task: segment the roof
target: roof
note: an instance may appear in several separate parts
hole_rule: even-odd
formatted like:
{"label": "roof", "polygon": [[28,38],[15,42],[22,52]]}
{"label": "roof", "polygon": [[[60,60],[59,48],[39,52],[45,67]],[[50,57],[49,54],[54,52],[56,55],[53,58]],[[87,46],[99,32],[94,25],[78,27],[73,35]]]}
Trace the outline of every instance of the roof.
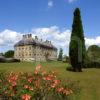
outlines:
{"label": "roof", "polygon": [[31,38],[29,39],[23,39],[19,41],[19,42],[14,45],[14,47],[27,45],[31,45],[40,46],[40,47],[52,49],[57,50],[57,48],[53,45],[47,41],[43,42],[43,41],[36,40],[36,39]]}

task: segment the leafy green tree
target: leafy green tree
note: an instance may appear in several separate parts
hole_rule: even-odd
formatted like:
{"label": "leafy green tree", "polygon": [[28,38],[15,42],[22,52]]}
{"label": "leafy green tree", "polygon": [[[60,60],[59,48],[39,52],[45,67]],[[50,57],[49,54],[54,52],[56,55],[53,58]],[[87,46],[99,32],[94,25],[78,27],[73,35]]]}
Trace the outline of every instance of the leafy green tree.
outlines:
{"label": "leafy green tree", "polygon": [[14,51],[12,50],[7,50],[9,51],[5,52],[4,56],[8,58],[14,57]]}
{"label": "leafy green tree", "polygon": [[86,52],[85,41],[84,36],[83,32],[84,34],[83,27],[81,18],[80,9],[78,8],[76,8],[74,12],[74,16],[72,28],[72,32],[70,42],[69,49],[69,53],[70,61],[74,71],[78,71],[81,72],[82,70],[82,66],[83,68],[85,61]]}
{"label": "leafy green tree", "polygon": [[63,58],[63,62],[70,63],[69,57],[66,55],[64,55]]}
{"label": "leafy green tree", "polygon": [[62,61],[63,57],[63,50],[64,49],[60,48],[58,58],[59,61]]}
{"label": "leafy green tree", "polygon": [[1,53],[0,52],[0,56],[3,56],[5,54]]}
{"label": "leafy green tree", "polygon": [[100,63],[100,47],[96,45],[93,45],[89,46],[89,47],[87,51],[87,54],[89,58],[91,61],[95,61],[98,62],[99,61]]}

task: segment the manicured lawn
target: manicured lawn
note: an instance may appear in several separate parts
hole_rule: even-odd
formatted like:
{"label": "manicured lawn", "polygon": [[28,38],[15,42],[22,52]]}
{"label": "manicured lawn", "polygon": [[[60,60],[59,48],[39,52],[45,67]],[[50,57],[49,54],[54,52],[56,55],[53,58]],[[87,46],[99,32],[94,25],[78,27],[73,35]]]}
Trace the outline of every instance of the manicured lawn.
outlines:
{"label": "manicured lawn", "polygon": [[[79,83],[82,89],[80,96],[77,96],[79,97],[74,100],[100,100],[100,69],[90,68],[92,69],[83,69],[83,71],[81,74],[80,72],[78,73],[67,71],[66,70],[66,66],[67,68],[68,64],[60,62],[42,62],[41,64],[43,65],[43,69],[48,71],[53,70],[57,72],[59,77],[61,77],[65,84],[67,80],[70,79],[74,81],[79,81]],[[33,72],[36,65],[40,64],[38,63],[34,63],[22,62],[24,63],[20,62],[22,63],[0,63],[0,71],[13,71],[17,72],[21,71],[26,72]]]}

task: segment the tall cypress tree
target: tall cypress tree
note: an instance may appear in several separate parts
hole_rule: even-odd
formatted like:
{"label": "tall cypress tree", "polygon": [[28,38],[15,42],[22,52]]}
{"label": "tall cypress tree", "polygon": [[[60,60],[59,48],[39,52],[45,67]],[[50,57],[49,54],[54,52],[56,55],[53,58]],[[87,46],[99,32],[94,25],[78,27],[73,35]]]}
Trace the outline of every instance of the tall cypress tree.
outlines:
{"label": "tall cypress tree", "polygon": [[58,57],[58,61],[62,61],[63,55],[63,50],[64,49],[60,48]]}
{"label": "tall cypress tree", "polygon": [[78,8],[76,8],[74,12],[74,16],[73,20],[72,31],[70,42],[69,49],[69,53],[71,64],[74,70],[74,71],[78,71],[81,72],[82,70],[83,65],[84,67],[85,60],[86,50],[85,46],[84,33],[82,23],[80,12],[80,9]]}

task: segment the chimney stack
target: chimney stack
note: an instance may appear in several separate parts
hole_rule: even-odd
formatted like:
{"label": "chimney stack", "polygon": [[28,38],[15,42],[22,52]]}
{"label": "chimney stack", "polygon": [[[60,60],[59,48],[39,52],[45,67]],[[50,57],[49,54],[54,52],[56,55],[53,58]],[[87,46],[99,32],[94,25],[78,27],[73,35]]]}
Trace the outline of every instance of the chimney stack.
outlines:
{"label": "chimney stack", "polygon": [[38,38],[39,37],[35,36],[35,40],[38,40]]}
{"label": "chimney stack", "polygon": [[41,41],[42,43],[42,38]]}
{"label": "chimney stack", "polygon": [[32,34],[26,34],[28,35],[23,35],[23,39],[28,39],[32,38]]}
{"label": "chimney stack", "polygon": [[28,34],[28,36],[27,34],[28,38],[32,38],[32,34]]}
{"label": "chimney stack", "polygon": [[51,41],[49,41],[50,46],[51,45]]}
{"label": "chimney stack", "polygon": [[26,39],[27,37],[27,35],[23,35],[23,39]]}

